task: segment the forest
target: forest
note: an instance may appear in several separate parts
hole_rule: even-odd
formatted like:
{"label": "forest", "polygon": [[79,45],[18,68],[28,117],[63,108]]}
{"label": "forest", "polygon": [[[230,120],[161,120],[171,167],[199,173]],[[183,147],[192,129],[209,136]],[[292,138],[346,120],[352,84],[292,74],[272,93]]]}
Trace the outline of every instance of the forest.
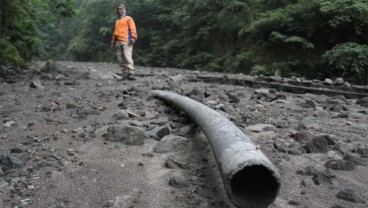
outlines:
{"label": "forest", "polygon": [[351,83],[368,85],[368,0],[137,0],[133,1],[113,0],[0,0],[0,65],[23,67],[30,62],[38,60],[64,60],[98,62],[115,62],[114,50],[109,46],[116,17],[116,6],[121,3],[126,5],[128,14],[134,18],[138,30],[139,38],[134,47],[134,59],[136,64],[142,66],[180,68],[184,69],[216,71],[254,75],[258,74],[287,77],[294,76],[311,79],[318,79],[342,77]]}

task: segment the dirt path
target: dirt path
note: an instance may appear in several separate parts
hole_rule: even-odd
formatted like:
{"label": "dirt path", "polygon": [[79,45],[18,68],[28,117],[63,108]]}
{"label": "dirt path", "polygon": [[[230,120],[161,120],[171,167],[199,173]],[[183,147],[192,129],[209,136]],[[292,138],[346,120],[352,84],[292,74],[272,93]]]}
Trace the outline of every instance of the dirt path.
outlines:
{"label": "dirt path", "polygon": [[[247,133],[279,169],[282,179],[282,185],[279,196],[271,207],[367,207],[368,197],[368,145],[368,109],[359,103],[360,99],[348,99],[343,96],[332,96],[309,94],[295,94],[278,91],[274,89],[199,82],[192,82],[195,76],[210,76],[219,74],[171,69],[138,67],[136,81],[119,80],[111,73],[118,73],[116,64],[61,62],[60,73],[26,73],[0,79],[0,114],[3,122],[0,128],[0,207],[84,207],[149,208],[176,207],[233,207],[226,195],[211,148],[202,132],[182,113],[151,97],[151,90],[157,89],[174,91],[199,101],[221,112]],[[124,140],[127,134],[136,140]],[[163,128],[162,133],[154,132],[158,128]]]}

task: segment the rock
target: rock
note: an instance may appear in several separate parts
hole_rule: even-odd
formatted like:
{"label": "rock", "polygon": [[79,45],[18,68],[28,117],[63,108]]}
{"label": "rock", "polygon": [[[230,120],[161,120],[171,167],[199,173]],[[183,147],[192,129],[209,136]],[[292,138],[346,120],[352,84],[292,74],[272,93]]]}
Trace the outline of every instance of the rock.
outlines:
{"label": "rock", "polygon": [[175,83],[176,83],[176,84],[181,82],[184,78],[184,76],[180,74],[179,74],[175,76],[170,76],[169,79]]}
{"label": "rock", "polygon": [[187,124],[189,125],[186,125],[180,128],[178,133],[176,133],[180,136],[185,136],[190,135],[194,133],[195,133],[196,129],[196,125],[192,124]]}
{"label": "rock", "polygon": [[27,188],[28,190],[32,190],[35,189],[35,186],[33,185],[28,185]]}
{"label": "rock", "polygon": [[332,150],[331,150],[327,152],[327,154],[329,158],[329,159],[334,160],[342,160],[343,158],[343,157],[339,152]]}
{"label": "rock", "polygon": [[186,144],[188,143],[188,139],[184,137],[172,135],[168,135],[164,137],[158,142],[157,143],[153,149],[154,152],[158,153],[162,153],[173,152],[182,150],[186,149]]}
{"label": "rock", "polygon": [[92,68],[91,69],[87,69],[89,70],[83,74],[81,74],[81,78],[84,79],[116,79],[113,77],[115,76],[111,74],[107,74],[103,72],[100,72],[99,70]]}
{"label": "rock", "polygon": [[15,121],[7,121],[3,126],[7,128],[9,128],[13,126],[14,124],[15,126]]}
{"label": "rock", "polygon": [[327,104],[332,105],[345,105],[349,104],[344,96],[333,96],[335,97],[328,98],[326,101]]}
{"label": "rock", "polygon": [[305,100],[304,107],[309,108],[316,108],[317,107],[317,103],[314,101],[310,99],[306,99],[308,100]]}
{"label": "rock", "polygon": [[316,137],[310,142],[305,145],[305,150],[306,148],[307,153],[325,153],[334,148],[335,147],[335,143],[328,135],[324,135],[322,136],[318,136]]}
{"label": "rock", "polygon": [[113,141],[119,141],[125,143],[123,144],[132,145],[143,145],[145,136],[145,131],[143,128],[134,126],[127,125],[123,124],[125,125],[113,125],[109,127],[108,127],[107,131],[106,140]]}
{"label": "rock", "polygon": [[[0,193],[6,193],[8,191],[7,186],[8,188],[8,184],[1,176],[0,178]],[[1,204],[2,200],[1,202],[0,200],[0,206]]]}
{"label": "rock", "polygon": [[333,81],[333,85],[335,86],[339,86],[344,84],[345,83],[343,79],[344,78],[337,78]]}
{"label": "rock", "polygon": [[173,187],[181,189],[182,188],[188,187],[189,185],[189,184],[186,177],[181,173],[177,173],[175,174],[169,179],[169,183],[168,184]]}
{"label": "rock", "polygon": [[101,113],[97,110],[93,109],[89,107],[83,107],[79,109],[76,112],[80,119],[81,117],[81,119],[85,118],[90,115],[98,115]]}
{"label": "rock", "polygon": [[133,125],[131,126],[144,127],[144,123],[140,121],[134,120],[130,121],[129,120],[129,124]]}
{"label": "rock", "polygon": [[313,115],[316,117],[326,118],[330,117],[330,113],[322,108],[318,108],[317,106],[316,110]]}
{"label": "rock", "polygon": [[315,136],[309,131],[307,130],[304,130],[297,132],[291,136],[293,137],[295,141],[302,143],[307,143],[311,141]]}
{"label": "rock", "polygon": [[273,147],[280,152],[285,153],[287,153],[293,155],[299,155],[305,153],[305,151],[301,150],[297,147],[296,147],[289,143],[285,141],[279,140],[275,140],[273,143]]}
{"label": "rock", "polygon": [[37,170],[38,169],[44,168],[46,167],[50,167],[57,168],[59,165],[58,161],[52,160],[43,160],[38,162],[32,167]]}
{"label": "rock", "polygon": [[6,173],[9,170],[14,168],[18,168],[23,166],[24,165],[24,161],[20,160],[18,157],[12,156],[0,156],[0,167],[2,170],[2,171]]}
{"label": "rock", "polygon": [[325,184],[333,184],[332,178],[336,178],[335,177],[329,174],[328,174],[321,172],[317,171],[319,172],[314,173],[312,179],[314,183],[314,184],[318,185]]}
{"label": "rock", "polygon": [[159,117],[159,113],[154,111],[155,112],[149,111],[145,111],[144,113],[144,117],[148,119],[154,119]]}
{"label": "rock", "polygon": [[[312,180],[315,185],[319,185],[327,183],[328,184],[333,184],[332,179],[336,177],[332,175],[331,174],[322,172],[317,170],[313,167],[312,166],[308,166],[302,170],[298,170],[297,173],[297,174],[305,176],[311,176],[312,178]],[[308,180],[304,181],[307,182],[308,182]]]}
{"label": "rock", "polygon": [[146,132],[146,135],[149,137],[154,139],[158,141],[165,136],[171,134],[172,132],[172,131],[171,127],[167,124],[167,125],[155,127],[155,128],[151,130]]}
{"label": "rock", "polygon": [[247,127],[246,130],[252,132],[260,132],[271,131],[275,130],[275,126],[274,126],[271,124],[258,124],[256,125],[252,125]]}
{"label": "rock", "polygon": [[366,107],[368,107],[368,97],[363,97],[365,98],[361,98],[356,101],[356,104]]}
{"label": "rock", "polygon": [[314,182],[311,178],[307,177],[309,178],[306,178],[302,179],[301,184],[302,186],[306,187],[310,187],[314,186],[315,183]]}
{"label": "rock", "polygon": [[334,82],[330,79],[326,78],[323,82],[323,84],[328,85],[332,85],[333,83]]}
{"label": "rock", "polygon": [[305,167],[305,168],[301,170],[297,170],[296,173],[300,175],[307,176],[313,176],[314,174],[318,172],[315,168],[316,167],[310,166],[309,166]]}
{"label": "rock", "polygon": [[45,87],[41,84],[40,80],[34,80],[36,81],[32,81],[30,84],[31,89],[32,88],[41,89],[45,89]]}
{"label": "rock", "polygon": [[347,161],[351,161],[353,163],[357,165],[363,166],[367,166],[368,165],[368,161],[364,158],[355,157],[347,154],[345,154],[343,158],[343,159]]}
{"label": "rock", "polygon": [[368,158],[368,148],[360,148],[356,150],[357,153],[361,155],[362,158]]}
{"label": "rock", "polygon": [[271,93],[270,89],[262,88],[258,88],[260,89],[256,89],[253,91],[257,94],[261,94],[266,95]]}
{"label": "rock", "polygon": [[113,118],[117,120],[119,120],[128,119],[129,117],[129,115],[127,111],[125,110],[119,110],[119,111],[115,113],[112,117]]}
{"label": "rock", "polygon": [[28,151],[27,150],[27,148],[23,145],[21,146],[19,146],[11,149],[10,152],[11,153],[15,153],[16,154],[24,152]]}
{"label": "rock", "polygon": [[318,130],[321,128],[317,123],[313,117],[313,119],[308,117],[301,119],[299,126],[298,124],[298,129],[301,130],[307,130],[311,129]]}
{"label": "rock", "polygon": [[265,131],[267,132],[253,133],[249,133],[249,135],[255,143],[268,143],[266,142],[271,141],[277,138],[279,136],[273,131]]}
{"label": "rock", "polygon": [[348,160],[330,160],[326,162],[325,165],[326,168],[330,168],[334,170],[346,171],[350,171],[354,170],[355,166],[355,165],[352,161]]}
{"label": "rock", "polygon": [[180,162],[175,158],[173,156],[169,156],[167,160],[165,161],[164,166],[167,168],[172,169],[177,168],[182,169],[186,169],[188,168],[188,164],[183,164],[185,163]]}
{"label": "rock", "polygon": [[230,93],[227,93],[227,95],[229,98],[229,103],[239,103],[240,101],[239,97]]}
{"label": "rock", "polygon": [[81,127],[79,127],[75,129],[71,132],[73,133],[80,134],[85,133],[84,129]]}
{"label": "rock", "polygon": [[348,201],[354,203],[365,203],[365,202],[358,194],[357,195],[353,189],[343,189],[337,193],[336,197],[342,200]]}

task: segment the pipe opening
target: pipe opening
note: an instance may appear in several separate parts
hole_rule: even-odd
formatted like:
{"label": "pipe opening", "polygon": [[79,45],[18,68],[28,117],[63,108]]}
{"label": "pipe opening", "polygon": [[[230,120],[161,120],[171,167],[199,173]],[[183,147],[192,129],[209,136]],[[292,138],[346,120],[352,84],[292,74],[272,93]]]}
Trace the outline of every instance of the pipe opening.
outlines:
{"label": "pipe opening", "polygon": [[266,207],[273,202],[277,195],[279,188],[279,181],[276,179],[271,171],[265,167],[261,165],[255,165],[251,166],[247,166],[240,171],[235,174],[231,180],[231,197],[235,204],[240,205],[243,207],[250,207],[254,208],[259,207]]}

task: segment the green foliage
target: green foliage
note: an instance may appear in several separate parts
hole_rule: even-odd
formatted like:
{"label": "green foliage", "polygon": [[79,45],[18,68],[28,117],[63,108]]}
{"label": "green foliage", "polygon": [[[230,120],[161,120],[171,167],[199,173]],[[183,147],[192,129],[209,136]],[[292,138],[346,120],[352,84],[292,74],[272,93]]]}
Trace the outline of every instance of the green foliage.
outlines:
{"label": "green foliage", "polygon": [[69,43],[66,53],[69,53],[72,59],[82,61],[111,61],[113,57],[113,50],[109,47],[112,35],[112,32],[116,18],[116,6],[122,2],[120,1],[82,1],[81,6],[81,11],[77,18],[74,20],[73,29],[76,33]]}
{"label": "green foliage", "polygon": [[268,39],[272,42],[278,42],[284,45],[285,48],[288,45],[292,46],[290,47],[295,47],[302,50],[314,49],[314,44],[310,43],[309,41],[302,37],[296,36],[295,35],[291,36],[284,35],[278,32],[275,32],[275,31],[270,34],[270,39]]}
{"label": "green foliage", "polygon": [[0,54],[0,63],[3,65],[20,65],[23,61],[18,51],[9,41],[4,38],[0,38],[0,49],[1,47]]}
{"label": "green foliage", "polygon": [[255,9],[256,5],[252,4],[252,1],[243,1],[233,0],[235,1],[231,1],[223,8],[222,8],[217,16],[217,22],[221,31],[225,32],[226,33],[238,33],[240,29],[246,25],[248,25],[253,19],[255,15]]}
{"label": "green foliage", "polygon": [[25,61],[30,61],[36,58],[39,58],[46,55],[47,43],[48,36],[47,33],[55,29],[55,25],[54,23],[59,16],[71,16],[74,14],[72,8],[73,0],[61,0],[55,1],[47,0],[43,1],[37,0],[14,0],[10,1],[1,1],[0,14],[0,34],[2,47],[1,50],[10,53],[2,56],[0,64],[13,64],[17,65],[21,64]]}
{"label": "green foliage", "polygon": [[[123,3],[127,6],[127,13],[133,17],[138,29],[139,39],[134,47],[134,60],[137,65],[172,67],[258,74],[281,76],[303,76],[309,78],[322,78],[333,75],[341,75],[354,82],[367,83],[366,62],[366,51],[368,36],[368,2],[364,0],[175,0],[139,0],[131,1],[111,0],[54,0],[15,0],[13,1],[1,1],[0,16],[0,44],[4,50],[0,63],[17,64],[37,58],[52,59],[70,59],[84,61],[115,61],[114,50],[109,47],[116,16],[116,5]],[[79,9],[74,10],[73,5]]]}
{"label": "green foliage", "polygon": [[345,77],[349,80],[356,82],[363,83],[367,83],[368,75],[368,45],[361,45],[356,43],[350,42],[339,44],[327,51],[322,56],[324,60],[327,64],[328,69],[331,69],[330,74],[337,76],[341,76]]}
{"label": "green foliage", "polygon": [[[304,76],[310,78],[323,78],[330,72],[325,69],[325,60],[332,55],[323,55],[339,44],[347,42],[355,42],[361,45],[367,45],[367,2],[363,0],[214,0],[136,0],[138,1],[121,2],[126,4],[128,13],[135,19],[140,37],[135,47],[134,54],[136,64],[142,65],[186,68],[248,73],[259,73],[267,75],[286,76]],[[111,38],[111,33],[116,16],[114,8],[120,1],[81,0],[80,16],[74,22],[75,32],[68,50],[75,60],[99,61],[104,60],[115,60],[114,54],[107,46]],[[362,62],[357,57],[353,62]],[[361,76],[355,73],[351,76]]]}
{"label": "green foliage", "polygon": [[55,62],[51,60],[47,60],[43,68],[42,69],[43,72],[47,72],[48,73],[60,71],[60,69],[59,65]]}
{"label": "green foliage", "polygon": [[320,10],[323,14],[329,17],[328,23],[334,28],[341,27],[345,27],[351,24],[356,28],[358,33],[361,33],[360,27],[368,24],[368,2],[365,0],[337,0],[333,1],[325,0],[321,2]]}

